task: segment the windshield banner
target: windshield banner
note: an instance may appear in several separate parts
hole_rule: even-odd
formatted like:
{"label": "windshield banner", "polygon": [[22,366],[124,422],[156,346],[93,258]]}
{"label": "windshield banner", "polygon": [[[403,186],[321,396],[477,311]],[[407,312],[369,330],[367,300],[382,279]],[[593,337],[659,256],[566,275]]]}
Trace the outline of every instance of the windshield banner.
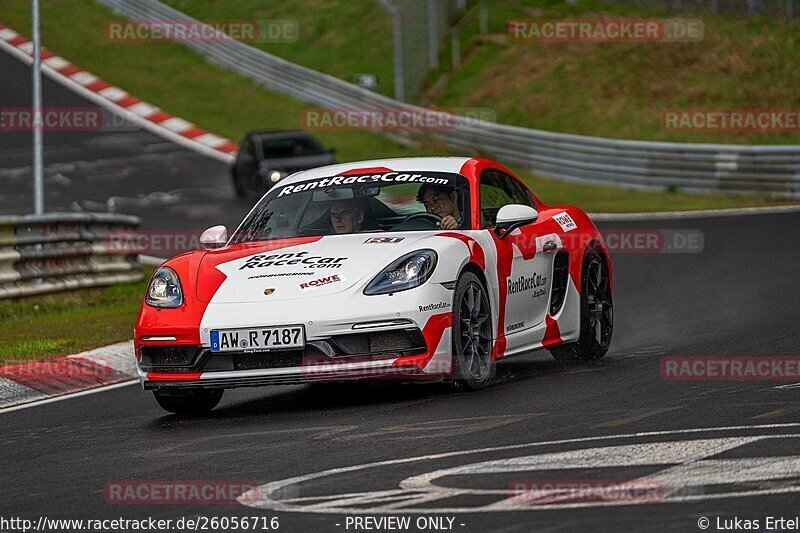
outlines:
{"label": "windshield banner", "polygon": [[457,174],[433,173],[420,174],[414,173],[387,172],[380,174],[372,174],[328,177],[285,186],[279,191],[278,198],[300,192],[321,188],[359,184],[371,184],[386,185],[404,183],[416,183],[455,187]]}

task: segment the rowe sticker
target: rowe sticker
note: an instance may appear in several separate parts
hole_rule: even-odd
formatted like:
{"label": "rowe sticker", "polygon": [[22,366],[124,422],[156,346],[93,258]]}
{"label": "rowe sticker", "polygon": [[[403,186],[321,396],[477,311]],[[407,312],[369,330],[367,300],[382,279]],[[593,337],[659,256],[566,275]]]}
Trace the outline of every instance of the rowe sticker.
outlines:
{"label": "rowe sticker", "polygon": [[345,277],[339,274],[335,274],[320,278],[299,284],[298,286],[301,291],[305,291],[312,290],[317,288],[335,283],[346,281]]}

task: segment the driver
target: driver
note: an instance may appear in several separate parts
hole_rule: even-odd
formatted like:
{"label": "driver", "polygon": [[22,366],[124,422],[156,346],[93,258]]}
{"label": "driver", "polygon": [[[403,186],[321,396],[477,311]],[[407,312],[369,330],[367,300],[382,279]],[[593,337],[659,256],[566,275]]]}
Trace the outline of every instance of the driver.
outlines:
{"label": "driver", "polygon": [[458,194],[456,190],[445,186],[429,185],[421,185],[416,198],[422,203],[427,211],[443,218],[437,224],[440,228],[449,230],[458,228],[458,220],[460,216],[458,205]]}
{"label": "driver", "polygon": [[360,232],[365,218],[364,208],[358,202],[351,200],[340,200],[332,203],[330,210],[331,223],[336,234],[343,234]]}

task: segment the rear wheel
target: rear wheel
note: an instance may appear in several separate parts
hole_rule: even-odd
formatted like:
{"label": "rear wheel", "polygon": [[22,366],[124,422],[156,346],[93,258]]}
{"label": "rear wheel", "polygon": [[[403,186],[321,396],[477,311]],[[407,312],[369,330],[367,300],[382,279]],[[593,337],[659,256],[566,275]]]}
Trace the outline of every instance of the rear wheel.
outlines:
{"label": "rear wheel", "polygon": [[595,251],[591,250],[585,254],[581,273],[580,335],[577,342],[551,348],[551,353],[556,360],[565,363],[575,363],[602,358],[608,351],[613,331],[613,305],[608,267],[605,261]]}
{"label": "rear wheel", "polygon": [[176,390],[154,390],[153,392],[156,400],[163,409],[169,412],[182,415],[198,415],[207,413],[216,407],[220,402],[225,389],[178,389]]}
{"label": "rear wheel", "polygon": [[495,367],[492,358],[493,340],[491,314],[486,290],[477,276],[470,272],[466,272],[459,279],[455,289],[453,316],[453,360],[456,384],[470,390],[475,390],[485,387],[494,375]]}

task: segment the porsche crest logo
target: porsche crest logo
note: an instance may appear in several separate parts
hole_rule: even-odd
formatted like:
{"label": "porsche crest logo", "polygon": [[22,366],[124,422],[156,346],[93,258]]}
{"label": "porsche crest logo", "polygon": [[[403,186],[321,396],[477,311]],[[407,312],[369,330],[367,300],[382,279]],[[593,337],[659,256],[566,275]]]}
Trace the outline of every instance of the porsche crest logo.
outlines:
{"label": "porsche crest logo", "polygon": [[264,295],[268,296],[274,293],[276,289],[274,288],[268,288],[264,290]]}

